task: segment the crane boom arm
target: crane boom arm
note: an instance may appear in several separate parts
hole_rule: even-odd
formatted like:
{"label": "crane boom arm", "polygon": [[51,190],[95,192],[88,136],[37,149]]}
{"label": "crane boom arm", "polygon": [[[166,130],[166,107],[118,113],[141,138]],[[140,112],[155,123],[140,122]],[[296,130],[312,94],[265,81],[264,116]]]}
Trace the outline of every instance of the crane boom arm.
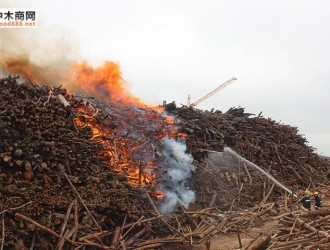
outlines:
{"label": "crane boom arm", "polygon": [[227,86],[236,80],[238,79],[234,77],[230,79],[224,83],[220,85],[216,88],[204,96],[199,99],[195,102],[189,105],[193,107],[197,105],[211,96],[215,94],[220,90]]}

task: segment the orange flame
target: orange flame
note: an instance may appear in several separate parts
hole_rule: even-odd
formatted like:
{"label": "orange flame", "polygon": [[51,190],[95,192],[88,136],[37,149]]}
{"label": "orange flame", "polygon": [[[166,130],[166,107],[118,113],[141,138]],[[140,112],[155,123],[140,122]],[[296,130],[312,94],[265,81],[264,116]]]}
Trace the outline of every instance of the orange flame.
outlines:
{"label": "orange flame", "polygon": [[78,92],[90,95],[104,101],[119,102],[132,105],[145,106],[139,98],[135,97],[129,92],[127,82],[122,78],[119,64],[109,61],[105,61],[100,67],[94,67],[86,62],[71,63],[65,71],[60,69],[60,66],[40,66],[31,62],[27,56],[22,56],[20,57],[10,57],[0,60],[0,66],[7,72],[21,75],[23,78],[49,85],[59,83],[70,92],[74,93]]}
{"label": "orange flame", "polygon": [[119,65],[110,61],[106,61],[103,65],[95,68],[90,65],[86,62],[78,63],[71,66],[68,76],[68,82],[72,84],[71,88],[79,91],[84,93],[88,93],[97,98],[106,101],[119,102],[127,104],[131,104],[140,106],[143,105],[142,101],[138,98],[135,97],[130,94],[127,88],[127,84],[122,78]]}

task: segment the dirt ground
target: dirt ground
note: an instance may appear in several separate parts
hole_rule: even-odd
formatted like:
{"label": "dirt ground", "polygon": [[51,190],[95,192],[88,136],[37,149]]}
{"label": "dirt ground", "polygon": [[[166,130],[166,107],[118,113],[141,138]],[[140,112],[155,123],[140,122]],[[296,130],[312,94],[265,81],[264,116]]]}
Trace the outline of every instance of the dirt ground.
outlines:
{"label": "dirt ground", "polygon": [[[216,235],[212,236],[210,240],[210,250],[230,250],[239,249],[239,245],[238,234],[236,233],[227,233],[229,234],[224,234]],[[255,239],[260,233],[266,233],[264,232],[270,233],[273,231],[275,231],[278,225],[278,221],[271,220],[266,222],[258,224],[246,231],[244,231],[240,232],[240,234],[241,242],[242,246],[249,244],[251,240]],[[202,244],[200,245],[195,246],[191,249],[196,250],[207,250],[206,244]]]}

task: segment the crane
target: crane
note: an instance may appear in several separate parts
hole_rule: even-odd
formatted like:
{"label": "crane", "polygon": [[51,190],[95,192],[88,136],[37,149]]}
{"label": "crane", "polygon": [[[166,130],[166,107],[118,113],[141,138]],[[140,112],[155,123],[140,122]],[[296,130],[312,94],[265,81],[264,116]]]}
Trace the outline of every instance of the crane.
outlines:
{"label": "crane", "polygon": [[191,96],[189,93],[188,98],[188,107],[194,107],[208,98],[215,94],[222,89],[230,84],[236,80],[238,79],[234,77],[221,84],[216,88],[207,94],[196,101],[192,103],[190,102],[191,100]]}

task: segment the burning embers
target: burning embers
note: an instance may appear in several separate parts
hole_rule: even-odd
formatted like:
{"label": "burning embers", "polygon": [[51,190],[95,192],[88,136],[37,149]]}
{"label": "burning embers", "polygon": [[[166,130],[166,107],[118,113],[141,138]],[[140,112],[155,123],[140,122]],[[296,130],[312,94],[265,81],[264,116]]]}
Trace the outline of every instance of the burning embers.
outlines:
{"label": "burning embers", "polygon": [[[80,100],[80,104],[77,108],[75,121],[78,126],[86,126],[92,129],[92,139],[104,145],[104,149],[103,154],[108,156],[110,168],[121,174],[126,175],[129,183],[135,187],[142,187],[159,199],[164,198],[163,212],[168,213],[179,202],[186,206],[193,201],[195,196],[193,192],[186,187],[186,182],[194,168],[191,164],[193,156],[185,154],[186,147],[183,143],[185,135],[177,132],[177,128],[173,119],[151,108],[141,108],[118,103],[105,104],[94,99],[81,96],[76,98]],[[182,142],[177,142],[174,138],[179,138]]]}

